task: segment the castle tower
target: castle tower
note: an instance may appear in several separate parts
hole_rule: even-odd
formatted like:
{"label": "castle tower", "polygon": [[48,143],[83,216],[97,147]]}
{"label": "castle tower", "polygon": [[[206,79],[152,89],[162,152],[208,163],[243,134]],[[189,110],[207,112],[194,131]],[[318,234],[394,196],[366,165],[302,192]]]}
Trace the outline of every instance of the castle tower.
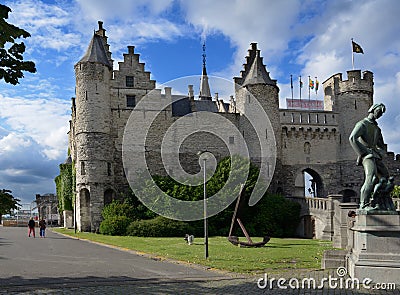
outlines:
{"label": "castle tower", "polygon": [[202,77],[201,75],[200,91],[199,96],[200,100],[212,100],[212,98],[209,84],[208,79],[206,68],[206,61],[205,46],[205,42],[203,45],[203,55],[202,53],[203,60]]}
{"label": "castle tower", "polygon": [[342,75],[341,73],[333,75],[330,78],[323,82],[324,92],[324,105],[326,111],[331,111],[339,116],[337,119],[340,135],[339,144],[337,151],[337,161],[355,161],[355,154],[350,145],[348,138],[356,123],[363,118],[367,116],[368,110],[373,103],[373,73],[369,71],[364,71],[361,78],[361,70],[351,70],[347,72],[348,80],[342,80]]}
{"label": "castle tower", "polygon": [[74,130],[75,134],[76,156],[75,162],[76,174],[76,214],[78,230],[83,231],[98,231],[100,223],[102,219],[101,214],[106,197],[105,188],[113,182],[111,174],[111,164],[113,159],[112,140],[110,135],[111,125],[110,80],[112,76],[112,63],[111,54],[108,50],[107,38],[101,22],[99,22],[99,29],[95,32],[84,57],[74,66],[76,78],[75,121]]}
{"label": "castle tower", "polygon": [[[257,163],[261,161],[260,157],[259,144],[268,144],[271,134],[268,134],[267,130],[256,130],[264,134],[263,138],[267,140],[263,143],[260,143],[259,140],[255,140],[254,128],[258,126],[253,126],[246,119],[246,115],[251,116],[256,112],[259,105],[255,103],[254,98],[261,105],[271,122],[275,137],[277,156],[277,161],[276,170],[280,166],[281,132],[279,108],[279,90],[276,80],[272,80],[263,63],[263,59],[260,55],[260,51],[257,47],[257,43],[252,43],[247,56],[244,68],[241,72],[241,77],[234,77],[235,86],[236,104],[237,110],[245,116],[241,116],[243,129],[242,132],[250,148],[253,163]],[[272,187],[273,192],[276,189]],[[274,181],[270,184],[274,185]]]}

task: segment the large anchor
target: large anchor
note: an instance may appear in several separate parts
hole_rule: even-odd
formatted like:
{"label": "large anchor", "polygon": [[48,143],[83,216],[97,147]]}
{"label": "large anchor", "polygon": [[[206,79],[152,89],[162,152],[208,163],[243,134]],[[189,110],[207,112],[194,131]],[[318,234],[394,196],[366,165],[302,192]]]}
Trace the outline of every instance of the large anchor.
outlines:
{"label": "large anchor", "polygon": [[[228,239],[233,245],[241,247],[261,247],[265,245],[265,244],[269,242],[270,238],[271,237],[267,236],[264,237],[262,242],[253,242],[243,224],[239,218],[236,218],[242,193],[244,188],[244,184],[242,184],[239,193],[234,212],[229,233]],[[239,238],[236,236],[232,236],[233,228],[236,221],[239,225],[242,231],[247,239],[247,242],[243,241],[239,241]]]}

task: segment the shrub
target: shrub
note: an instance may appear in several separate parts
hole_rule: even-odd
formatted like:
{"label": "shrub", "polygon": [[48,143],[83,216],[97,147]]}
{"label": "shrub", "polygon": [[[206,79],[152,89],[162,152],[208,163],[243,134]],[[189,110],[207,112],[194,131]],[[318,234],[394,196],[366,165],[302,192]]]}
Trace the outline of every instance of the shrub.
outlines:
{"label": "shrub", "polygon": [[300,210],[300,204],[287,199],[279,195],[265,195],[255,207],[254,212],[252,209],[252,215],[245,219],[249,221],[245,225],[251,236],[252,235],[259,236],[268,235],[276,237],[293,237],[299,222]]}
{"label": "shrub", "polygon": [[105,219],[101,222],[99,230],[101,234],[108,235],[119,235],[121,236],[126,235],[127,228],[131,222],[131,221],[132,220],[125,216],[113,216]]}
{"label": "shrub", "polygon": [[191,233],[189,224],[185,222],[181,221],[172,220],[161,216],[157,216],[156,218],[148,220],[140,220],[134,221],[128,226],[127,231],[127,235],[133,236],[150,237],[183,237],[187,233]]}
{"label": "shrub", "polygon": [[130,219],[131,221],[135,219],[134,209],[133,206],[132,206],[127,203],[121,203],[120,201],[114,200],[113,202],[105,206],[102,212],[103,219],[107,219],[119,216],[124,216]]}

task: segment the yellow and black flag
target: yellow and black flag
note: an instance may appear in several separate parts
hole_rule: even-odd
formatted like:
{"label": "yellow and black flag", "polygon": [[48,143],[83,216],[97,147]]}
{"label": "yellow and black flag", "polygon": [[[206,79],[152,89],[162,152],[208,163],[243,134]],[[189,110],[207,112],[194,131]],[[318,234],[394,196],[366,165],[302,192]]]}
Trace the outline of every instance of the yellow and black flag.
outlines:
{"label": "yellow and black flag", "polygon": [[360,45],[356,43],[352,40],[352,44],[353,52],[355,53],[359,53],[364,54],[363,50]]}

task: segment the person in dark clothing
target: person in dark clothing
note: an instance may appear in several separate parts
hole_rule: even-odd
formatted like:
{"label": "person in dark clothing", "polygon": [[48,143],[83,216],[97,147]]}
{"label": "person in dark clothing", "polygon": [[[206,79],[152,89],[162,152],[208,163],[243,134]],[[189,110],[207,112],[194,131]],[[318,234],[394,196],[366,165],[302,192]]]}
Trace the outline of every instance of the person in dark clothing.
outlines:
{"label": "person in dark clothing", "polygon": [[45,235],[46,223],[44,219],[42,219],[42,221],[41,219],[39,223],[40,231],[40,237],[46,238],[45,237]]}
{"label": "person in dark clothing", "polygon": [[35,237],[35,220],[34,222],[33,218],[31,218],[28,223],[28,229],[29,227],[28,236],[29,237],[30,237],[32,232],[34,239]]}

